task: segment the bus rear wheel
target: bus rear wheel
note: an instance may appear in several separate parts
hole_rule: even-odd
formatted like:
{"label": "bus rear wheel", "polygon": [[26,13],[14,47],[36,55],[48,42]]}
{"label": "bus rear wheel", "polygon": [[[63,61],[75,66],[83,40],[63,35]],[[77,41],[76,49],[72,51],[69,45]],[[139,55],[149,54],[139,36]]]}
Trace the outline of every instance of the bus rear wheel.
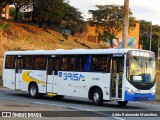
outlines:
{"label": "bus rear wheel", "polygon": [[38,98],[39,95],[38,88],[37,84],[33,83],[29,86],[29,93],[30,97],[34,98]]}
{"label": "bus rear wheel", "polygon": [[101,89],[98,88],[94,90],[92,98],[93,98],[93,102],[94,104],[99,106],[103,104],[103,95]]}
{"label": "bus rear wheel", "polygon": [[126,106],[128,102],[129,101],[117,101],[120,106]]}

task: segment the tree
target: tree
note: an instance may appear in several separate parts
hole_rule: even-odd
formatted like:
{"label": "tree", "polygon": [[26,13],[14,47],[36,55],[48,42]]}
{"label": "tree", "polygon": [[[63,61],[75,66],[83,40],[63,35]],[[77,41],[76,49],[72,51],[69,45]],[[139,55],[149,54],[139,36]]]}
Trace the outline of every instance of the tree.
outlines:
{"label": "tree", "polygon": [[5,1],[4,3],[4,1],[0,1],[0,19],[2,19],[2,13]]}
{"label": "tree", "polygon": [[74,7],[69,5],[68,3],[64,3],[64,12],[62,20],[65,21],[61,23],[67,28],[72,30],[74,34],[75,33],[77,32],[80,33],[84,33],[82,32],[86,31],[86,24],[83,20],[83,18],[81,14],[83,14]]}
{"label": "tree", "polygon": [[63,4],[63,0],[34,0],[33,3],[34,1],[34,6],[33,10],[34,8],[33,15],[33,19],[38,22],[47,23],[45,22],[50,23],[52,23],[50,22],[57,24],[58,24],[62,21],[61,17],[62,19],[63,8],[64,10]]}
{"label": "tree", "polygon": [[15,8],[14,7],[10,7],[9,10],[9,14],[12,20],[13,19],[15,18]]}
{"label": "tree", "polygon": [[[140,42],[145,50],[149,50],[150,42],[150,31],[151,23],[144,20],[141,20],[140,23]],[[158,48],[157,44],[159,39],[160,39],[159,35],[160,31],[160,26],[158,25],[153,25],[152,28],[152,37],[151,46],[152,44],[151,48],[152,48],[151,50],[156,53],[157,53]]]}
{"label": "tree", "polygon": [[[99,37],[99,40],[105,40],[106,42],[106,39],[111,38],[115,36],[121,31],[122,31],[123,27],[124,10],[124,6],[116,5],[97,5],[95,6],[99,9],[95,10],[89,10],[89,11],[92,15],[92,19],[90,20],[90,24],[96,26],[96,31]],[[130,26],[135,26],[135,19],[136,18],[132,17],[132,13],[130,9]],[[99,32],[100,27],[104,31],[103,33]],[[101,39],[102,38],[104,39]]]}
{"label": "tree", "polygon": [[30,4],[30,0],[12,0],[12,1],[15,6],[15,17],[14,17],[16,22],[17,18],[18,20],[18,13],[20,9],[24,6],[26,6]]}
{"label": "tree", "polygon": [[79,12],[76,8],[69,5],[68,2],[70,1],[58,0],[35,0],[33,1],[34,5],[33,16],[34,21],[35,21],[44,25],[45,24],[46,26],[46,22],[49,26],[49,24],[60,25],[68,29],[70,29],[74,32],[81,32],[85,31],[85,24],[82,19],[81,12]]}
{"label": "tree", "polygon": [[140,23],[140,43],[143,45],[146,40],[149,39],[150,33],[150,26],[151,26],[150,22],[144,21],[146,20],[141,20]]}

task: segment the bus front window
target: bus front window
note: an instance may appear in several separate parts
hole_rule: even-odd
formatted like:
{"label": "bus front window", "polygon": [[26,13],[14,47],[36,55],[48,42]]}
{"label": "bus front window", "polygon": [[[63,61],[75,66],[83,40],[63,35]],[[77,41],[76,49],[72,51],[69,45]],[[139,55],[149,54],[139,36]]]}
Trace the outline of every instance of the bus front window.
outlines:
{"label": "bus front window", "polygon": [[129,59],[128,74],[128,80],[131,82],[142,82],[149,83],[154,82],[156,75],[156,68],[155,61],[151,58],[146,58],[134,57]]}

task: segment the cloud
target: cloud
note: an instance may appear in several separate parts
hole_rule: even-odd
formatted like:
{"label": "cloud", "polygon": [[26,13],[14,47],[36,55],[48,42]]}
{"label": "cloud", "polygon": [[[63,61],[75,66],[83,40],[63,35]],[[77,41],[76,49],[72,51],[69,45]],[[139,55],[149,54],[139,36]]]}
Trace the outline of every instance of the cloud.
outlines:
{"label": "cloud", "polygon": [[110,4],[114,4],[123,5],[124,3],[124,1],[122,0],[87,0],[91,2],[89,3],[101,5]]}
{"label": "cloud", "polygon": [[90,1],[88,0],[70,0],[70,5],[75,6],[73,7],[79,8],[79,10],[84,12],[88,12],[89,9],[95,9],[94,5],[95,7],[95,4],[94,3],[90,3]]}
{"label": "cloud", "polygon": [[[140,20],[144,19],[144,20],[148,21],[152,21],[153,24],[159,24],[160,26],[160,17],[159,15],[160,11],[159,7],[160,1],[158,0],[154,0],[154,2],[150,0],[140,0],[142,1],[141,3],[137,2],[137,3],[132,2],[130,3],[130,7],[132,11],[133,12],[135,17]],[[146,4],[143,4],[144,3]]]}

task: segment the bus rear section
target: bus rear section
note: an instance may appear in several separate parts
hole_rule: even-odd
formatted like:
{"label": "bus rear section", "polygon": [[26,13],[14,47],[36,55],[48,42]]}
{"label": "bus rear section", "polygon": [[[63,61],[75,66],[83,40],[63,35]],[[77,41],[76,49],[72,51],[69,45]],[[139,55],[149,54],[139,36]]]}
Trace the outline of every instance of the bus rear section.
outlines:
{"label": "bus rear section", "polygon": [[9,88],[13,90],[15,90],[16,86],[18,86],[19,83],[16,84],[15,81],[16,83],[15,78],[16,77],[15,70],[15,60],[14,56],[8,56],[4,55],[3,68],[3,72],[2,70],[3,74],[2,78],[3,84],[3,86]]}

